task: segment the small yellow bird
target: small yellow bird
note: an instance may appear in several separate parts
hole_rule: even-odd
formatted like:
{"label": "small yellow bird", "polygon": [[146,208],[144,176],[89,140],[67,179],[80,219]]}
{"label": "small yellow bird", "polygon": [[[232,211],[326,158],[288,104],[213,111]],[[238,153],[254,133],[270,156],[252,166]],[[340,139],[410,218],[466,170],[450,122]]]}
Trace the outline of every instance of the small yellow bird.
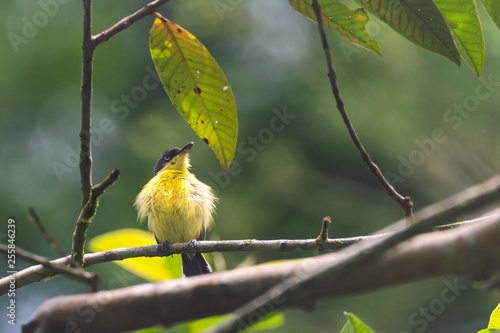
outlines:
{"label": "small yellow bird", "polygon": [[[190,166],[188,153],[195,143],[190,142],[181,149],[175,147],[164,152],[158,160],[154,169],[154,176],[143,188],[137,197],[134,205],[138,211],[138,217],[142,222],[147,216],[149,229],[154,235],[158,244],[181,243],[197,240],[204,240],[206,231],[213,221],[213,214],[215,207],[216,198],[211,188],[198,180],[189,170]],[[183,276],[190,276],[212,272],[212,269],[200,252],[192,254],[182,254]]]}

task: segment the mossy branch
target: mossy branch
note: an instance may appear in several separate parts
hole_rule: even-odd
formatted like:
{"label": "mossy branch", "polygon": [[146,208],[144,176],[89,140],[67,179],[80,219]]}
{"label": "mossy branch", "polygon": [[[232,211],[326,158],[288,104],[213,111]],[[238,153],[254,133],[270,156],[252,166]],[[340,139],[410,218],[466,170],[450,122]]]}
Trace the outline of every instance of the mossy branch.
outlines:
{"label": "mossy branch", "polygon": [[82,209],[76,224],[75,230],[73,234],[73,242],[71,256],[75,261],[82,265],[84,264],[84,248],[86,240],[86,231],[95,215],[98,207],[100,198],[107,188],[117,181],[120,174],[119,170],[115,169],[101,182],[91,188],[89,200]]}
{"label": "mossy branch", "polygon": [[84,247],[86,239],[86,231],[90,224],[96,212],[100,197],[104,193],[105,189],[114,183],[118,178],[119,174],[119,170],[113,170],[105,180],[96,186],[92,186],[92,165],[91,142],[92,82],[93,62],[93,55],[96,48],[99,44],[110,39],[113,36],[122,31],[141,19],[153,13],[159,7],[169,1],[167,0],[157,0],[150,2],[134,13],[121,20],[113,26],[95,36],[92,35],[92,0],[83,0],[83,33],[82,54],[81,103],[80,157],[79,164],[81,183],[81,205],[82,209],[80,215],[77,220],[75,230],[73,234],[73,242],[71,256],[75,261],[83,265],[84,261]]}

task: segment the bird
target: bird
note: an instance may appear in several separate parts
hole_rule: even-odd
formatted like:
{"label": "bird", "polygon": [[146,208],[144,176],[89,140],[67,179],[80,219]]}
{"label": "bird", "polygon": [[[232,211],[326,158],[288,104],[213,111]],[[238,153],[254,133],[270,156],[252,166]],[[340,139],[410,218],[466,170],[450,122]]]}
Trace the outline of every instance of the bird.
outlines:
{"label": "bird", "polygon": [[[138,218],[141,222],[147,219],[149,229],[153,234],[158,244],[162,244],[167,250],[170,243],[184,243],[188,242],[192,244],[198,240],[205,240],[207,230],[214,222],[213,216],[217,199],[211,187],[201,182],[190,171],[190,159],[188,154],[194,143],[190,142],[182,148],[175,147],[165,151],[158,160],[154,168],[154,175],[138,194],[134,204],[138,212]],[[188,277],[212,272],[212,268],[201,253],[183,254],[182,259],[182,268],[183,276]]]}

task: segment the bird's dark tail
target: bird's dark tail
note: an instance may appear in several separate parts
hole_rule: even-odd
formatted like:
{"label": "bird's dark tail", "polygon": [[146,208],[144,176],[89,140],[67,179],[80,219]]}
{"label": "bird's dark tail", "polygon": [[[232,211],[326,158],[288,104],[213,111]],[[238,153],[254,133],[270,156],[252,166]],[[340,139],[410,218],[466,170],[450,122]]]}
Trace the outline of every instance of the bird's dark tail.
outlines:
{"label": "bird's dark tail", "polygon": [[189,277],[190,276],[198,275],[202,274],[211,273],[212,269],[201,253],[196,253],[192,254],[181,254],[182,260],[182,266],[183,276]]}

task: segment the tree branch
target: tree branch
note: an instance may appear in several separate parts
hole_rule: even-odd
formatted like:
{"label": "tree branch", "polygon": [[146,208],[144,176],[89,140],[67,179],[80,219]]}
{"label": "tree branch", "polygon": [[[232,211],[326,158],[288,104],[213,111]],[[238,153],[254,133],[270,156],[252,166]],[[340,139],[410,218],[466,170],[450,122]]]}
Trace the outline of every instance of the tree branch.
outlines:
{"label": "tree branch", "polygon": [[79,163],[81,183],[81,206],[83,209],[89,199],[92,185],[92,175],[91,138],[91,117],[92,89],[93,53],[95,48],[92,42],[91,23],[92,25],[92,0],[83,0],[83,18],[82,69],[81,92],[81,119],[80,142],[80,159]]}
{"label": "tree branch", "polygon": [[[297,250],[314,251],[331,250],[343,248],[351,244],[374,237],[381,237],[384,235],[375,235],[371,236],[363,236],[347,238],[329,239],[327,243],[321,244],[315,239],[291,240],[257,240],[253,239],[243,240],[207,241],[198,241],[194,244],[186,243],[180,243],[170,244],[168,253],[165,253],[160,245],[155,245],[127,248],[122,248],[106,251],[87,254],[84,255],[85,268],[97,264],[107,262],[140,257],[167,257],[174,254],[199,252],[203,253],[220,252],[230,252],[241,251],[245,252],[270,251],[288,252]],[[17,288],[40,281],[56,274],[41,265],[29,267],[12,275],[0,279],[0,296],[9,291],[9,279],[15,279]],[[71,263],[71,258],[68,256],[51,261],[52,263],[66,265]]]}
{"label": "tree branch", "polygon": [[[84,246],[86,238],[86,232],[95,213],[96,204],[87,205],[92,198],[92,195],[95,194],[94,200],[98,200],[100,196],[96,194],[101,188],[93,188],[92,181],[91,127],[92,83],[93,61],[93,56],[95,48],[101,43],[108,40],[113,36],[122,31],[134,23],[148,15],[153,13],[157,8],[169,0],[156,0],[149,3],[136,12],[126,17],[107,30],[100,33],[96,36],[92,36],[92,0],[83,0],[83,18],[82,69],[81,92],[81,119],[80,142],[80,159],[79,163],[81,183],[81,203],[82,211],[76,223],[71,254],[73,259],[79,264],[83,264],[84,254]],[[103,191],[108,185],[104,184]],[[91,216],[89,219],[85,216]]]}
{"label": "tree branch", "polygon": [[130,26],[134,23],[145,17],[154,13],[156,9],[164,4],[170,0],[156,0],[147,4],[143,7],[134,13],[124,18],[111,27],[93,37],[93,41],[95,46],[96,46],[108,40],[112,37]]}
{"label": "tree branch", "polygon": [[[376,234],[376,235],[345,238],[328,239],[326,243],[318,243],[318,239],[288,240],[284,239],[278,240],[257,240],[253,239],[243,240],[208,241],[198,241],[194,244],[186,243],[180,243],[170,244],[169,252],[165,253],[160,245],[155,245],[125,248],[121,248],[100,252],[85,254],[84,259],[86,268],[96,264],[133,258],[142,257],[167,257],[174,254],[189,253],[235,252],[239,251],[244,252],[270,252],[275,251],[284,252],[288,252],[300,250],[305,251],[312,251],[316,252],[341,249],[364,240],[379,238],[383,237],[388,234]],[[42,265],[38,265],[29,267],[15,274],[0,279],[0,295],[7,293],[9,289],[9,281],[16,278],[16,288],[40,281],[48,277],[56,275],[53,271],[47,269]],[[450,224],[436,227],[436,230],[450,229],[486,220],[486,218],[480,218],[469,221],[462,221],[455,224]],[[63,265],[67,265],[72,263],[72,259],[69,256],[50,261],[52,263]]]}
{"label": "tree branch", "polygon": [[[420,216],[420,219],[438,219],[442,223],[449,223],[454,220],[462,214],[476,210],[482,207],[486,207],[497,202],[500,197],[500,174],[490,179],[465,189],[458,193],[450,197],[428,206],[418,211],[416,215]],[[388,232],[395,229],[400,229],[407,224],[405,219],[402,219],[381,231]]]}
{"label": "tree branch", "polygon": [[84,248],[86,240],[86,232],[96,212],[100,198],[108,187],[118,180],[120,174],[119,170],[115,169],[100,183],[97,185],[92,187],[89,199],[82,210],[76,224],[75,230],[73,234],[72,252],[71,255],[74,260],[82,266],[84,262]]}
{"label": "tree branch", "polygon": [[317,0],[313,0],[311,5],[316,16],[319,32],[322,42],[328,68],[328,75],[332,89],[333,94],[335,98],[337,107],[341,115],[351,137],[363,160],[367,165],[369,169],[386,191],[388,195],[401,205],[404,211],[405,217],[411,221],[413,216],[412,209],[413,204],[408,196],[403,196],[397,192],[391,184],[387,181],[377,165],[372,160],[360,140],[348,116],[338,88],[336,74],[334,70],[328,43],[322,20],[321,10]]}
{"label": "tree branch", "polygon": [[[283,307],[309,308],[322,298],[361,292],[445,275],[472,275],[482,279],[493,275],[500,264],[500,218],[497,217],[455,229],[419,235],[383,253],[373,260],[361,262],[354,266],[341,265],[350,257],[350,248],[340,252],[322,255],[315,258],[268,264],[189,278],[134,286],[112,291],[99,292],[91,295],[63,296],[54,298],[41,305],[28,325],[23,327],[27,333],[42,328],[46,331],[64,330],[68,318],[74,319],[75,326],[83,332],[112,332],[127,331],[155,325],[171,325],[181,322],[231,312],[270,290],[293,277],[304,282],[303,276],[315,276],[312,280],[302,283],[290,292],[280,292],[270,296],[273,300],[267,307],[258,309],[254,314],[253,321]],[[78,315],[82,309],[93,309],[93,320],[89,321],[87,316]],[[329,273],[340,265],[344,267],[335,275]],[[240,322],[238,328],[247,327],[248,323]]]}
{"label": "tree branch", "polygon": [[[54,275],[57,274],[63,274],[81,280],[89,285],[91,292],[96,292],[99,280],[99,275],[96,273],[90,273],[84,270],[80,267],[69,267],[63,264],[52,262],[47,258],[31,253],[20,248],[16,245],[15,252],[16,258],[19,257],[33,263],[40,264]],[[1,252],[7,255],[9,250],[7,245],[3,244],[0,244],[0,252]],[[17,289],[17,283],[16,286]]]}

